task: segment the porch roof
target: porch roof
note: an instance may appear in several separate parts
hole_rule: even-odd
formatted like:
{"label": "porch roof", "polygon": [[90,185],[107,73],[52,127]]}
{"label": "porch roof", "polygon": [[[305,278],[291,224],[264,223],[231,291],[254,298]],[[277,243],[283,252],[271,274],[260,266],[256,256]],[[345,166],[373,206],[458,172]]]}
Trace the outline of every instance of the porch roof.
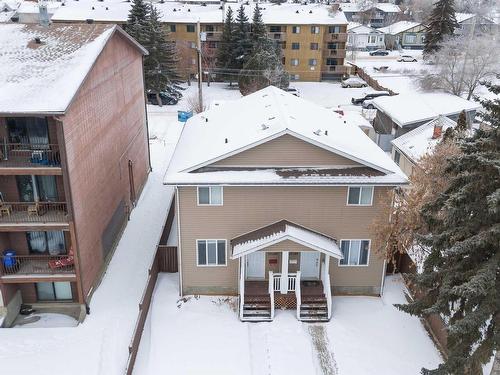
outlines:
{"label": "porch roof", "polygon": [[319,251],[335,258],[342,259],[342,254],[334,238],[328,236],[299,225],[285,220],[280,221],[237,237],[231,240],[232,254],[231,258],[236,259],[251,253],[286,240],[292,241],[311,249]]}

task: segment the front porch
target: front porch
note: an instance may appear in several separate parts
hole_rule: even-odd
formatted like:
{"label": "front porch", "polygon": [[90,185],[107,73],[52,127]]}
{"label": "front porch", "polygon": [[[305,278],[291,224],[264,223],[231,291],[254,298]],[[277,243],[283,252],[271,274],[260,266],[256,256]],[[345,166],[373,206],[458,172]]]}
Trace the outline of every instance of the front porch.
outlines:
{"label": "front porch", "polygon": [[274,319],[275,309],[295,309],[298,321],[330,321],[332,308],[331,303],[332,298],[331,293],[329,267],[330,257],[342,258],[341,252],[334,239],[298,225],[284,220],[236,238],[231,241],[233,252],[232,258],[240,258],[240,278],[239,282],[240,298],[240,320],[245,321],[270,321]]}

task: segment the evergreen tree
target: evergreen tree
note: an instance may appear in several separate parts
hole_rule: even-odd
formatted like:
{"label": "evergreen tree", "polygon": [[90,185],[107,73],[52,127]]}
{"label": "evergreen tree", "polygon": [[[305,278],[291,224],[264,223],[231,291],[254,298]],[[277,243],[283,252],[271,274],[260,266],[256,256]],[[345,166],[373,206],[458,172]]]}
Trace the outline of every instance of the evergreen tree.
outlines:
{"label": "evergreen tree", "polygon": [[468,127],[467,123],[466,114],[465,110],[462,110],[459,115],[457,122],[456,129],[456,131],[460,132],[464,132]]}
{"label": "evergreen tree", "polygon": [[229,7],[226,14],[225,20],[217,54],[217,67],[223,70],[222,76],[227,78],[231,85],[234,75],[233,69],[238,69],[235,53],[236,42],[234,33],[235,29],[232,7]]}
{"label": "evergreen tree", "polygon": [[127,23],[125,27],[126,32],[142,45],[144,45],[145,40],[149,14],[150,12],[149,5],[144,2],[144,0],[133,0],[133,2],[128,16]]}
{"label": "evergreen tree", "polygon": [[439,45],[446,36],[452,36],[456,27],[459,27],[455,17],[454,0],[438,0],[435,4],[428,21],[428,27],[425,36],[424,54],[426,55],[437,51],[440,47]]}
{"label": "evergreen tree", "polygon": [[247,60],[250,54],[251,48],[251,43],[249,35],[250,29],[249,21],[247,15],[246,17],[245,10],[243,4],[238,8],[237,13],[235,31],[234,35],[235,37],[235,49],[234,47],[235,64],[237,69],[241,69]]}
{"label": "evergreen tree", "polygon": [[[420,317],[438,313],[446,317],[448,332],[448,358],[437,369],[431,370],[422,369],[424,374],[482,374],[481,365],[488,362],[495,351],[500,351],[500,150],[500,99],[481,101],[486,111],[482,118],[489,128],[477,130],[472,136],[459,141],[460,153],[447,160],[445,173],[449,179],[449,187],[423,208],[421,214],[431,233],[419,239],[430,251],[425,261],[422,273],[411,276],[412,280],[425,294],[406,305],[397,305],[402,310]],[[500,86],[487,84],[490,91],[498,95],[500,91]]]}
{"label": "evergreen tree", "polygon": [[[157,93],[167,90],[171,92],[179,93],[179,85],[182,81],[177,69],[179,61],[175,44],[167,39],[168,35],[162,26],[160,19],[160,15],[156,7],[151,6],[146,27],[144,47],[148,50],[149,54],[144,60],[144,72],[146,89]],[[158,102],[161,102],[158,96]]]}
{"label": "evergreen tree", "polygon": [[264,40],[268,38],[266,27],[264,23],[262,18],[262,14],[258,2],[255,6],[252,19],[252,32],[251,36],[252,44],[252,49],[255,50],[262,48],[259,44],[264,42]]}

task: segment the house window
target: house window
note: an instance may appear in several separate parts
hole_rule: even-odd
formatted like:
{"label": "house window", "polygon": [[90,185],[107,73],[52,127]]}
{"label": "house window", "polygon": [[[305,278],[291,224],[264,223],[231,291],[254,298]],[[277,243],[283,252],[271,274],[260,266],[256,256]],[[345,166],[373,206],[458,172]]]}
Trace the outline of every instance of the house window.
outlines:
{"label": "house window", "polygon": [[348,200],[347,205],[365,205],[367,206],[372,205],[373,197],[373,186],[362,186],[357,187],[348,187]]}
{"label": "house window", "polygon": [[187,24],[189,25],[186,25],[186,28],[187,32],[195,32],[195,25],[191,24]]}
{"label": "house window", "polygon": [[299,59],[295,59],[297,58],[293,59],[290,60],[291,66],[298,66],[299,64]]}
{"label": "house window", "polygon": [[206,187],[198,187],[198,205],[223,205],[223,190],[221,186],[208,186]]}
{"label": "house window", "polygon": [[320,30],[320,27],[318,26],[311,26],[311,34],[319,34]]}
{"label": "house window", "polygon": [[317,59],[309,59],[309,66],[317,66]]}
{"label": "house window", "polygon": [[372,44],[376,43],[376,36],[374,35],[370,35],[368,41],[368,42]]}
{"label": "house window", "polygon": [[310,49],[313,50],[318,50],[319,48],[319,44],[317,43],[310,43]]}
{"label": "house window", "polygon": [[343,257],[339,262],[339,266],[364,266],[368,265],[369,254],[370,242],[369,240],[341,240],[341,250]]}
{"label": "house window", "polygon": [[300,33],[300,26],[293,26],[292,29],[292,33],[296,34]]}
{"label": "house window", "polygon": [[73,300],[72,292],[70,282],[39,282],[34,284],[36,285],[37,299],[40,301],[46,301]]}
{"label": "house window", "polygon": [[300,48],[300,44],[296,42],[295,42],[293,43],[292,44],[292,50],[299,50]]}
{"label": "house window", "polygon": [[329,26],[328,29],[328,33],[340,33],[340,26]]}
{"label": "house window", "polygon": [[411,44],[417,43],[416,42],[416,40],[417,38],[415,34],[405,34],[405,42]]}
{"label": "house window", "polygon": [[175,24],[171,24],[170,27],[170,32],[176,32],[176,26]]}
{"label": "house window", "polygon": [[399,151],[395,150],[394,155],[394,160],[397,165],[400,165],[400,159],[401,155]]}
{"label": "house window", "polygon": [[226,240],[197,240],[198,266],[221,266],[226,265]]}

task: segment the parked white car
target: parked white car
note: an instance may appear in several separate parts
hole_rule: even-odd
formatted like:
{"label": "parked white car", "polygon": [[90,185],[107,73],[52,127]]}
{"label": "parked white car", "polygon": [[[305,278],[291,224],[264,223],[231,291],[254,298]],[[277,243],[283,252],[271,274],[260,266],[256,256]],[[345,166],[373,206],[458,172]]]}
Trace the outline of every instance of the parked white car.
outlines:
{"label": "parked white car", "polygon": [[351,77],[346,79],[341,82],[341,86],[344,88],[357,88],[366,87],[368,86],[366,82],[359,78],[355,77]]}
{"label": "parked white car", "polygon": [[417,62],[417,59],[412,56],[407,55],[403,55],[399,57],[397,61],[400,62]]}
{"label": "parked white car", "polygon": [[286,91],[298,97],[302,96],[300,95],[300,91],[297,88],[291,87],[289,87],[283,90]]}

